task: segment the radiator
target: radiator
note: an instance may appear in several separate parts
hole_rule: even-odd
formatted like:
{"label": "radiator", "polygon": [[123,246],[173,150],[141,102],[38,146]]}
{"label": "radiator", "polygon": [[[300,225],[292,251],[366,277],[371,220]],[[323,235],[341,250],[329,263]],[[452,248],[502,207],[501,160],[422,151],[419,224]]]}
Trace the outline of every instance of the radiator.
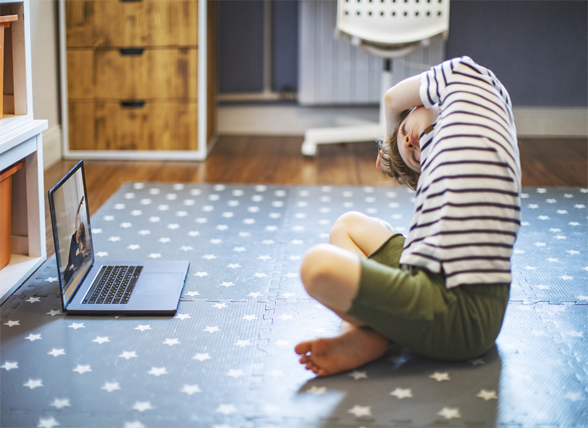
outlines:
{"label": "radiator", "polygon": [[[299,63],[298,102],[302,105],[342,105],[379,104],[381,90],[380,85],[383,60],[368,53],[361,48],[352,45],[347,38],[336,39],[335,34],[337,0],[299,0]],[[393,84],[413,75],[417,74],[444,60],[444,41],[442,37],[435,37],[428,47],[421,48],[405,58],[393,61]]]}

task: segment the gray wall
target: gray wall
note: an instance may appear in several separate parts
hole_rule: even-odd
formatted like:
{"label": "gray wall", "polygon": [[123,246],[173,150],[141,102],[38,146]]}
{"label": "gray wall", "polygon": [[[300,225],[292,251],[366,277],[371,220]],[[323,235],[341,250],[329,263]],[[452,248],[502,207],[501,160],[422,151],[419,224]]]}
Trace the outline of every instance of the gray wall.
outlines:
{"label": "gray wall", "polygon": [[[588,106],[588,13],[587,0],[451,0],[450,30],[446,52],[448,58],[469,54],[476,62],[493,70],[509,91],[515,106]],[[221,0],[219,12],[219,75],[221,93],[262,91],[263,86],[263,2],[258,0],[248,1]],[[273,90],[279,91],[289,87],[296,90],[298,77],[298,17],[296,0],[274,0],[272,4],[273,56]]]}
{"label": "gray wall", "polygon": [[[263,1],[255,0],[221,0],[219,4],[219,79],[220,93],[260,92],[263,88]],[[290,0],[280,0],[272,2],[272,91],[296,91],[298,78],[298,2]]]}
{"label": "gray wall", "polygon": [[448,58],[469,54],[478,63],[492,69],[508,90],[515,106],[587,106],[587,75],[588,25],[587,4],[585,0],[575,1],[466,1],[452,0],[450,12],[450,31],[445,52]]}

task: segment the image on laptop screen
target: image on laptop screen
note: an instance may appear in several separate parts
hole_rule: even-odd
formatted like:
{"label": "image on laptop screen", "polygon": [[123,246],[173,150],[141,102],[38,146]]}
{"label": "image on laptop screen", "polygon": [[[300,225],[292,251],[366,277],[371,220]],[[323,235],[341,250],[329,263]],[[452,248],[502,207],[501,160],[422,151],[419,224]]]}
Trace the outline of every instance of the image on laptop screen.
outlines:
{"label": "image on laptop screen", "polygon": [[53,200],[55,215],[54,239],[56,240],[58,263],[60,267],[60,282],[65,303],[69,300],[93,261],[91,235],[89,228],[89,218],[87,202],[85,197],[83,173],[81,168],[77,168],[74,173],[62,182],[61,186],[54,191]]}

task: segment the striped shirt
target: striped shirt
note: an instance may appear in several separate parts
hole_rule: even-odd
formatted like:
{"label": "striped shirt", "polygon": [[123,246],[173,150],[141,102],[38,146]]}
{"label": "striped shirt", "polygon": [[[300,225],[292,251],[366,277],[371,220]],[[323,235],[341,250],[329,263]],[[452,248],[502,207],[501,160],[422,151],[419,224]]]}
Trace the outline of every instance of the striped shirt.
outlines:
{"label": "striped shirt", "polygon": [[440,107],[437,122],[420,135],[421,159],[421,172],[416,191],[415,210],[410,229],[400,261],[404,265],[423,267],[432,272],[445,274],[447,288],[470,284],[511,283],[511,255],[520,225],[520,207],[521,173],[515,126],[510,98],[506,90],[491,71],[478,65],[467,56],[444,62],[421,75],[419,94],[424,106],[429,108],[436,104]]}

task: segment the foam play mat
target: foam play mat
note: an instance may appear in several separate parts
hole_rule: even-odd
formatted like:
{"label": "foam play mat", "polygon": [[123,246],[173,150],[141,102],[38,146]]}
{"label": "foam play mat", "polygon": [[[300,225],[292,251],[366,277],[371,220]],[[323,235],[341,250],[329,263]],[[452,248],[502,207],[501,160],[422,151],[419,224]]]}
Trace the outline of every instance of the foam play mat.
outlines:
{"label": "foam play mat", "polygon": [[55,258],[51,258],[1,306],[0,333],[1,426],[6,427],[224,427],[528,427],[588,427],[588,188],[525,188],[522,195],[522,225],[513,256],[513,283],[504,325],[495,348],[479,358],[461,363],[446,363],[422,358],[392,344],[386,356],[359,369],[319,379],[300,365],[293,348],[299,341],[338,334],[338,318],[306,295],[298,276],[301,257],[310,246],[327,241],[330,228],[338,216],[353,209],[388,221],[398,233],[407,233],[413,210],[413,192],[397,187],[279,186],[254,185],[126,183],[91,219],[96,259],[149,260],[190,260],[190,269],[177,313],[174,317],[74,316],[61,313]]}

